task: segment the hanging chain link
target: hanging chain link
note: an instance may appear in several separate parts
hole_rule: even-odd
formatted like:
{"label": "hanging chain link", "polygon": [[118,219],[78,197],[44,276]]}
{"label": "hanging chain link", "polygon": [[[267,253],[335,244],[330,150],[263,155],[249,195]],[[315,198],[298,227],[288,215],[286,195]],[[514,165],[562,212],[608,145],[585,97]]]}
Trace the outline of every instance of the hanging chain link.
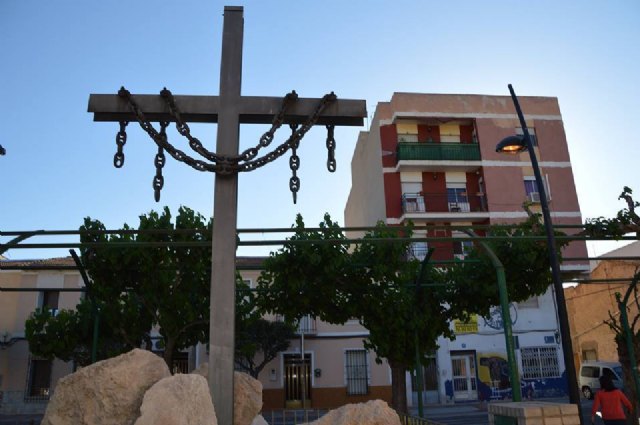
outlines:
{"label": "hanging chain link", "polygon": [[[291,147],[291,156],[289,160],[289,165],[292,172],[292,175],[289,182],[289,187],[293,197],[293,203],[296,204],[297,202],[297,193],[300,188],[300,180],[297,175],[297,171],[300,166],[300,159],[297,153],[297,148],[300,143],[294,143]],[[293,136],[296,132],[298,125],[296,124],[290,124],[291,131]]]}
{"label": "hanging chain link", "polygon": [[334,137],[334,133],[335,125],[327,125],[327,134],[326,145],[328,153],[327,168],[329,172],[335,172],[337,167],[336,163],[335,154],[336,142]]}
{"label": "hanging chain link", "polygon": [[121,168],[124,164],[125,156],[123,150],[125,144],[127,139],[126,128],[128,121],[120,121],[119,124],[120,128],[116,136],[117,151],[114,155],[113,161],[115,168]]}
{"label": "hanging chain link", "polygon": [[[292,135],[286,141],[262,157],[256,158],[260,149],[269,146],[273,140],[276,132],[283,124],[288,107],[299,98],[294,90],[284,97],[280,110],[274,117],[270,129],[261,136],[257,146],[244,150],[240,155],[229,156],[219,155],[206,149],[197,137],[192,136],[188,124],[184,122],[171,92],[165,88],[159,94],[166,101],[170,112],[176,122],[176,129],[180,134],[188,139],[190,148],[212,163],[191,157],[168,142],[166,131],[169,122],[160,122],[161,130],[157,131],[146,117],[129,91],[122,86],[117,95],[126,101],[140,126],[152,139],[159,149],[154,161],[156,174],[153,180],[154,196],[157,202],[160,197],[160,192],[164,185],[162,170],[166,162],[165,150],[175,159],[188,165],[198,171],[214,172],[221,175],[253,171],[279,158],[291,149],[290,167],[292,171],[290,186],[295,204],[300,186],[300,180],[296,174],[301,162],[297,152],[300,142],[305,135],[317,122],[319,118],[328,105],[337,100],[337,96],[332,92],[323,96],[316,108],[303,125],[291,124]],[[125,128],[128,122],[122,121],[116,139],[118,150],[114,157],[114,165],[118,168],[122,167],[124,160],[123,146],[127,142]],[[328,125],[327,148],[330,152],[327,164],[329,171],[335,171],[335,140],[333,136],[334,125]]]}
{"label": "hanging chain link", "polygon": [[[154,159],[154,164],[156,168],[156,173],[153,179],[152,186],[154,190],[154,198],[157,203],[160,199],[160,194],[162,189],[164,185],[164,178],[162,174],[162,170],[166,162],[166,158],[164,154],[164,150],[162,146],[158,146],[158,150],[156,155]],[[166,129],[170,122],[160,122],[161,129],[159,134],[168,144],[167,140]]]}

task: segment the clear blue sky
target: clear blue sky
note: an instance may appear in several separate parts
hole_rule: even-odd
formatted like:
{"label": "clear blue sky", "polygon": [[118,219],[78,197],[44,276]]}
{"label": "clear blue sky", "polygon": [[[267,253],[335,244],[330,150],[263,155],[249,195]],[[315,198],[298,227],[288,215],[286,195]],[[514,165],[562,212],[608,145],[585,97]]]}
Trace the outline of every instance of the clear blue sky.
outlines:
{"label": "clear blue sky", "polygon": [[[507,83],[512,83],[518,95],[556,96],[561,106],[583,217],[612,216],[624,205],[616,200],[624,185],[630,185],[640,199],[639,171],[640,137],[633,132],[639,115],[640,3],[636,1],[505,1],[257,0],[215,1],[121,0],[0,0],[0,143],[8,152],[0,158],[0,230],[77,229],[86,215],[103,221],[109,229],[138,224],[138,215],[168,205],[174,211],[183,204],[209,216],[213,205],[213,175],[197,172],[170,159],[165,169],[165,186],[160,204],[154,202],[152,188],[154,145],[138,126],[129,125],[125,167],[114,169],[116,123],[94,123],[87,109],[89,93],[115,93],[122,84],[134,93],[157,93],[165,86],[179,94],[218,94],[223,5],[244,5],[245,28],[242,94],[281,96],[294,88],[303,97],[319,97],[332,90],[340,97],[366,99],[370,116],[377,102],[389,100],[394,91],[508,95]],[[298,211],[314,227],[326,211],[342,224],[344,207],[350,187],[350,161],[359,128],[342,128],[336,131],[338,170],[334,175],[325,170],[324,132],[320,128],[311,130],[300,146],[302,187],[295,206],[288,188],[288,160],[284,158],[252,173],[240,175],[238,227],[290,227]],[[215,125],[194,125],[191,130],[212,150],[215,146]],[[265,127],[242,126],[241,149],[254,145]],[[14,259],[67,254],[64,250],[53,252],[14,250],[7,254]],[[169,139],[187,151],[186,144],[172,133]],[[591,247],[590,254],[603,254],[603,249]],[[239,254],[264,253],[246,249]]]}

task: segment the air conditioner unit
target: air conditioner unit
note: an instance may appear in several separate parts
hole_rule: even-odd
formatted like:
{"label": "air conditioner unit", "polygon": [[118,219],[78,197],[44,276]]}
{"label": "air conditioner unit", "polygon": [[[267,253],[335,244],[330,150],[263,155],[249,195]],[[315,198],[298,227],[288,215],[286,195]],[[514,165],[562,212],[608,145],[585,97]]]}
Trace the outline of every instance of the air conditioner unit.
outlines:
{"label": "air conditioner unit", "polygon": [[454,259],[460,260],[463,261],[465,260],[465,254],[454,254]]}
{"label": "air conditioner unit", "polygon": [[538,192],[532,192],[528,194],[528,198],[530,202],[536,203],[540,203],[540,193]]}

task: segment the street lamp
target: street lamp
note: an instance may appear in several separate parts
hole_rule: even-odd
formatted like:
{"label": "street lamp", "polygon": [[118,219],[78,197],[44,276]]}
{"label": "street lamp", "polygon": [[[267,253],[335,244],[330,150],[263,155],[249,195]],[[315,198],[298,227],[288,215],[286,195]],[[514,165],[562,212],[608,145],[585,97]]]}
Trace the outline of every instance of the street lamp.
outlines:
{"label": "street lamp", "polygon": [[547,238],[552,276],[558,313],[565,366],[567,373],[567,381],[570,403],[577,405],[581,423],[583,422],[580,406],[580,394],[577,385],[577,379],[576,370],[573,358],[573,349],[570,334],[568,316],[557,256],[557,251],[546,191],[543,181],[531,138],[522,112],[516,95],[510,83],[508,87],[522,128],[523,136],[510,136],[502,140],[496,147],[497,152],[516,154],[528,150],[540,197],[540,201]]}

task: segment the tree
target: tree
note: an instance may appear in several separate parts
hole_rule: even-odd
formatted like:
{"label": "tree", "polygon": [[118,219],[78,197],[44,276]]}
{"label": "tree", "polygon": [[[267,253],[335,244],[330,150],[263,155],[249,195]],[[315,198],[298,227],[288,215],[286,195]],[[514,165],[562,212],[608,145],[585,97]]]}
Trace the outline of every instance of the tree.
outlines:
{"label": "tree", "polygon": [[[553,282],[549,264],[549,252],[546,240],[527,239],[527,237],[538,236],[544,237],[546,233],[539,214],[530,213],[528,219],[514,226],[491,226],[486,235],[501,238],[483,241],[500,259],[505,269],[509,302],[523,302],[532,296],[544,294]],[[465,261],[446,269],[446,278],[448,282],[446,299],[453,311],[452,316],[463,317],[468,314],[488,315],[490,308],[500,304],[495,267],[483,250],[475,239],[473,248],[466,257]],[[561,248],[568,242],[556,239],[558,259],[561,263]],[[564,235],[560,231],[555,235]]]}
{"label": "tree", "polygon": [[[186,207],[180,207],[174,224],[169,210],[166,206],[160,214],[154,211],[140,216],[139,233],[104,234],[105,227],[100,221],[86,218],[81,230],[81,243],[102,243],[98,245],[85,245],[81,247],[81,258],[92,280],[95,294],[89,294],[103,300],[103,309],[118,309],[108,316],[123,317],[123,308],[128,308],[126,316],[132,321],[137,317],[149,330],[156,325],[161,336],[165,361],[171,370],[174,353],[208,339],[211,242],[212,220],[205,220],[203,216]],[[155,246],[121,246],[121,242],[142,243],[159,243]],[[120,324],[127,326],[134,322],[128,321]],[[205,242],[204,246],[195,246],[199,242]],[[184,247],[175,244],[192,243]],[[142,341],[127,341],[139,345]],[[125,223],[123,230],[130,230]]]}
{"label": "tree", "polygon": [[236,345],[235,356],[236,368],[249,374],[257,379],[259,374],[269,362],[277,357],[279,353],[288,349],[290,344],[290,340],[295,337],[293,324],[279,321],[271,321],[261,318],[255,320],[247,323],[244,330],[236,331]]}
{"label": "tree", "polygon": [[[609,320],[604,322],[615,332],[615,341],[620,362],[624,371],[625,390],[629,393],[634,409],[631,417],[636,418],[639,408],[638,399],[633,376],[629,344],[635,352],[637,362],[640,354],[640,302],[638,298],[638,283],[640,279],[640,270],[636,269],[634,276],[622,299],[629,300],[636,308],[635,316],[629,318],[631,334],[630,345],[621,321],[617,319],[615,315],[609,312]],[[640,203],[633,199],[633,191],[626,185],[617,200],[625,200],[626,208],[619,210],[615,217],[609,219],[602,217],[586,220],[585,229],[581,234],[586,234],[593,237],[618,239],[626,234],[633,233],[640,239],[640,217],[636,212],[636,208],[640,208]],[[629,305],[624,306],[629,313]],[[628,423],[633,423],[630,417]]]}
{"label": "tree", "polygon": [[[257,287],[265,295],[258,303],[262,310],[294,319],[310,314],[330,323],[341,324],[353,316],[370,331],[364,346],[374,351],[378,362],[386,357],[392,370],[392,407],[406,413],[405,373],[414,367],[416,356],[426,362],[425,355],[436,349],[439,335],[454,338],[449,327],[450,320],[476,313],[486,315],[491,307],[499,304],[495,267],[480,251],[472,253],[473,262],[445,268],[428,268],[425,284],[419,288],[415,286],[420,262],[407,259],[409,240],[401,240],[411,236],[411,227],[401,233],[380,223],[364,237],[351,254],[341,229],[327,214],[317,230],[306,229],[302,217],[297,215],[295,233],[282,248],[267,259]],[[551,283],[546,241],[526,239],[520,237],[545,234],[537,215],[515,227],[495,226],[488,234],[505,238],[490,242],[491,247],[505,264],[510,300],[521,301],[545,292]],[[296,297],[296,303],[288,302],[294,293]]]}
{"label": "tree", "polygon": [[365,348],[373,350],[376,354],[376,361],[380,363],[382,358],[386,358],[391,369],[392,383],[392,406],[400,412],[407,413],[406,385],[405,372],[412,370],[418,357],[422,362],[426,362],[426,356],[437,349],[437,338],[442,335],[453,337],[449,329],[449,314],[443,299],[441,290],[442,274],[436,269],[428,267],[425,282],[417,280],[420,264],[418,260],[406,258],[410,242],[397,240],[401,237],[411,237],[411,228],[402,233],[391,230],[380,221],[374,230],[367,233],[355,250],[352,257],[354,274],[352,278],[358,278],[359,286],[351,298],[359,300],[354,303],[355,316],[370,333],[364,342]]}

